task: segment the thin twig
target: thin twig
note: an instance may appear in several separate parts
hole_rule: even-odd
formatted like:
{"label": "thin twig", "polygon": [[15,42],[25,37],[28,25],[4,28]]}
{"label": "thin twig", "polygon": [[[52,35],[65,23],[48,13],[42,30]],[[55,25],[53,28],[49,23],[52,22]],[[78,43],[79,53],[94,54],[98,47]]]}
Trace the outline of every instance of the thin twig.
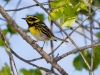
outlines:
{"label": "thin twig", "polygon": [[[8,54],[9,54],[10,66],[11,67],[11,72],[12,74],[15,75],[15,73],[14,73],[13,64],[14,62],[13,62],[12,53],[8,44],[7,39],[4,36],[0,27],[0,36],[2,40],[4,42],[6,49],[8,51]],[[13,63],[12,62],[13,62]],[[17,75],[18,75],[18,74]]]}
{"label": "thin twig", "polygon": [[[60,56],[54,59],[57,61],[58,61],[67,56],[74,53],[78,52],[79,51],[76,47],[76,49],[70,50],[71,51],[64,53],[66,54],[63,54]],[[91,48],[92,46],[93,45],[89,45],[81,47],[80,46],[80,51],[84,50],[88,48]],[[100,43],[96,44],[93,44],[94,47],[100,46]]]}
{"label": "thin twig", "polygon": [[89,9],[89,14],[90,18],[89,16],[90,20],[90,31],[91,43],[92,47],[90,48],[92,48],[91,55],[91,60],[90,73],[88,74],[93,75],[94,75],[93,70],[94,57],[94,53],[93,40],[93,31],[92,33],[93,22],[91,13],[92,5],[91,7],[91,2],[92,1],[88,0],[89,2],[88,1],[89,7],[88,5]]}
{"label": "thin twig", "polygon": [[38,66],[30,62],[23,58],[18,55],[11,49],[12,53],[19,59],[22,61],[26,62],[24,63],[29,63],[27,64],[34,66],[32,67],[36,67],[47,72],[57,74],[55,75],[59,75],[58,74],[48,69],[41,67]]}
{"label": "thin twig", "polygon": [[2,7],[5,8],[10,1],[11,0],[7,1],[6,0],[6,4]]}
{"label": "thin twig", "polygon": [[[19,0],[15,8],[16,10],[20,4],[22,0]],[[16,13],[16,11],[14,11],[12,15],[12,19],[13,17]]]}
{"label": "thin twig", "polygon": [[54,9],[56,9],[64,7],[68,4],[66,2],[65,4],[52,8],[47,9],[47,10],[54,11]]}
{"label": "thin twig", "polygon": [[[20,8],[16,9],[12,9],[6,10],[7,12],[14,11],[21,11],[21,10],[30,8],[36,6],[38,6],[38,4],[33,4],[35,5],[32,5]],[[40,3],[43,5],[48,5],[47,2],[43,2],[45,3]]]}
{"label": "thin twig", "polygon": [[[53,46],[53,41],[51,39],[50,44],[51,52],[52,52],[54,47]],[[53,30],[53,23],[54,22],[50,21],[50,29]],[[49,9],[51,9],[51,8],[50,2],[53,0],[48,0],[49,5]],[[54,67],[52,66],[51,65],[51,70],[54,71]],[[52,57],[54,60],[54,53],[52,53]],[[53,73],[49,74],[52,75],[52,74]],[[49,11],[51,12],[52,10]]]}
{"label": "thin twig", "polygon": [[13,65],[14,65],[16,73],[18,74],[16,75],[19,75],[17,69],[13,56],[12,57]]}
{"label": "thin twig", "polygon": [[[63,42],[59,44],[53,51],[48,54],[49,55],[50,55],[56,51],[61,45]],[[30,62],[36,61],[44,58],[42,57],[38,57],[40,58],[30,59],[32,60],[26,60]]]}

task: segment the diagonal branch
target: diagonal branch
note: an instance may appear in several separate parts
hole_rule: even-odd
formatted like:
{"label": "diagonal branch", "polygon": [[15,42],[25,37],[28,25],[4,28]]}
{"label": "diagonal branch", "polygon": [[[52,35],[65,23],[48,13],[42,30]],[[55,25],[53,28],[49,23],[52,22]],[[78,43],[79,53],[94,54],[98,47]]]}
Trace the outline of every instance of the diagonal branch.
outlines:
{"label": "diagonal branch", "polygon": [[40,69],[50,73],[54,73],[55,75],[59,75],[53,71],[50,70],[42,67],[40,67],[32,63],[27,60],[26,60],[18,55],[11,49],[11,52],[19,59],[30,65],[34,67],[36,67]]}
{"label": "diagonal branch", "polygon": [[9,47],[7,39],[5,38],[2,32],[1,27],[0,30],[0,36],[1,38],[4,43],[9,55],[10,64],[11,70],[12,75],[15,75],[13,65],[13,63],[16,71],[16,75],[18,75],[18,72],[14,61],[10,47]]}
{"label": "diagonal branch", "polygon": [[36,44],[34,40],[33,40],[23,32],[21,28],[16,24],[14,20],[12,20],[12,19],[6,12],[2,7],[1,5],[0,7],[0,12],[1,14],[13,28],[20,34],[22,38],[30,44],[40,55],[44,57],[47,62],[48,62],[55,68],[63,75],[68,75],[63,68],[60,67],[48,54],[43,50],[42,49],[39,45]]}
{"label": "diagonal branch", "polygon": [[[79,51],[76,47],[76,49],[70,51],[65,53],[65,54],[62,55],[54,59],[57,61],[58,61],[67,56],[74,53],[78,52]],[[80,47],[80,51],[84,50],[88,48],[91,48],[92,46],[92,45],[88,45],[86,46]],[[95,47],[100,46],[100,43],[96,44],[93,44],[93,47]]]}

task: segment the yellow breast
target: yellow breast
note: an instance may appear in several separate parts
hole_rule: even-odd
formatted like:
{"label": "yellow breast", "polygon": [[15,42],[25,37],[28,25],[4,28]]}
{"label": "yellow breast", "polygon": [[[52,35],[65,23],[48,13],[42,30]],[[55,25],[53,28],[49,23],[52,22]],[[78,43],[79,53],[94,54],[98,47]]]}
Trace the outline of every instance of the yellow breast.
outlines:
{"label": "yellow breast", "polygon": [[37,41],[46,41],[50,39],[44,34],[40,31],[35,29],[34,25],[33,27],[30,27],[29,29],[31,34],[35,37]]}
{"label": "yellow breast", "polygon": [[36,30],[34,26],[32,27],[30,27],[29,30],[32,35],[37,39],[37,36],[41,33],[37,30]]}

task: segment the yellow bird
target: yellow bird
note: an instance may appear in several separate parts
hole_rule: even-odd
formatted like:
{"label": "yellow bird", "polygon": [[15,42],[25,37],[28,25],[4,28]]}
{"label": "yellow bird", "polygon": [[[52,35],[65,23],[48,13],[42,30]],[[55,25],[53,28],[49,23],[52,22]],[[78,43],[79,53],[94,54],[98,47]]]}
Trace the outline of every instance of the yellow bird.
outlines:
{"label": "yellow bird", "polygon": [[[25,20],[26,20],[27,23],[29,28],[30,33],[35,37],[37,41],[43,41],[45,44],[45,41],[52,40],[57,41],[55,40],[59,40],[65,42],[69,42],[67,41],[62,39],[55,36],[54,35],[51,30],[47,27],[45,23],[41,21],[38,17],[34,16],[30,16],[32,15],[28,16],[25,18],[21,18]],[[43,43],[43,45],[44,45],[44,44]]]}

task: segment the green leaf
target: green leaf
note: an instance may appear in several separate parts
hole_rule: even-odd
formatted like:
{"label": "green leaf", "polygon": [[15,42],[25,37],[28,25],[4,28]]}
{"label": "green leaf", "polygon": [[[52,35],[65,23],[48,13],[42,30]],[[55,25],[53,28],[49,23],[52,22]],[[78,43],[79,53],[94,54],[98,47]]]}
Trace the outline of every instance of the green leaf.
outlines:
{"label": "green leaf", "polygon": [[[55,0],[52,2],[51,3],[52,8],[58,7],[59,6],[63,6],[61,5],[65,4],[66,0]],[[67,1],[68,1],[69,0],[67,0]]]}
{"label": "green leaf", "polygon": [[12,27],[10,24],[7,24],[7,28],[10,33],[12,34],[16,34],[17,33]]}
{"label": "green leaf", "polygon": [[[57,19],[62,17],[62,13],[63,9],[62,8],[58,8],[60,9],[57,9],[50,13],[53,17],[53,18],[57,20]],[[49,18],[48,16],[49,20],[51,20],[50,15]]]}
{"label": "green leaf", "polygon": [[[98,60],[100,60],[99,55],[100,57],[100,46],[96,46],[98,47],[94,47],[94,54],[96,59]],[[100,62],[100,61],[99,61],[99,62]]]}
{"label": "green leaf", "polygon": [[74,24],[77,17],[78,16],[74,16],[73,18],[66,19],[66,21],[63,21],[65,22],[61,25],[63,26],[67,26],[69,28]]}
{"label": "green leaf", "polygon": [[[6,29],[2,30],[3,34],[6,35],[8,31],[9,30]],[[1,38],[0,39],[0,46],[3,46],[4,48],[4,44]]]}
{"label": "green leaf", "polygon": [[[89,5],[88,1],[83,0],[84,3],[88,6]],[[92,1],[94,0],[90,0],[90,3],[94,2]]]}
{"label": "green leaf", "polygon": [[8,2],[11,0],[4,0],[2,1]]}
{"label": "green leaf", "polygon": [[79,0],[70,0],[71,4],[74,6],[76,6],[79,2]]}
{"label": "green leaf", "polygon": [[39,13],[33,14],[36,16],[40,19],[42,20],[40,21],[44,21],[45,17],[44,18],[44,14],[40,13],[42,14]]}
{"label": "green leaf", "polygon": [[100,63],[100,46],[96,46],[98,47],[94,47],[94,61],[93,70],[97,69]]}
{"label": "green leaf", "polygon": [[[53,19],[57,19],[56,20],[61,18],[63,16],[64,6],[66,6],[68,1],[70,0],[67,0],[67,3],[66,0],[53,0],[55,1],[51,2],[51,7],[53,10],[50,14],[55,18]],[[51,20],[50,15],[49,18],[48,16],[49,20]]]}
{"label": "green leaf", "polygon": [[5,64],[0,71],[0,75],[12,75],[10,71],[10,67],[5,63]]}
{"label": "green leaf", "polygon": [[78,70],[82,70],[83,66],[83,60],[81,56],[79,55],[74,59],[73,64],[77,71]]}
{"label": "green leaf", "polygon": [[25,69],[21,69],[20,72],[24,75],[32,75],[32,70],[29,71]]}
{"label": "green leaf", "polygon": [[3,46],[4,48],[4,44],[1,38],[0,39],[0,46]]}
{"label": "green leaf", "polygon": [[87,5],[82,1],[80,1],[80,8],[88,11]]}
{"label": "green leaf", "polygon": [[[53,0],[55,1],[51,2],[51,8],[54,10],[50,13],[56,20],[60,19],[60,23],[62,26],[66,26],[70,28],[75,22],[75,21],[77,18],[79,11],[83,10],[88,11],[87,6],[83,1],[83,0],[78,1],[80,0],[70,0],[72,1],[68,0]],[[50,17],[49,18],[51,21]]]}
{"label": "green leaf", "polygon": [[100,32],[97,32],[96,35],[99,39],[100,37]]}
{"label": "green leaf", "polygon": [[6,35],[8,31],[9,30],[6,29],[2,30],[3,34]]}
{"label": "green leaf", "polygon": [[21,69],[20,72],[24,75],[42,75],[39,69],[34,69],[34,70],[32,69],[28,70],[24,69]]}
{"label": "green leaf", "polygon": [[[77,70],[82,70],[84,68],[87,70],[89,70],[81,55],[80,54],[76,57],[75,58],[73,62],[74,66]],[[99,65],[100,61],[100,57],[99,59],[100,53],[100,47],[98,46],[99,47],[94,47],[94,59],[93,70],[97,69]],[[87,51],[85,50],[81,52],[83,53],[83,54],[87,61],[88,61],[89,65],[91,64],[91,50]]]}
{"label": "green leaf", "polygon": [[[62,16],[64,17],[61,18],[61,24],[62,26],[66,26],[70,28],[72,26],[76,19],[77,18],[77,14],[76,10],[73,9],[73,6],[69,5],[67,5],[65,9],[64,7],[64,14],[67,14]],[[72,13],[72,11],[73,11],[73,12]]]}
{"label": "green leaf", "polygon": [[[81,55],[80,54],[76,57],[75,58],[73,62],[74,66],[77,70],[82,70],[84,67],[87,71],[88,69],[88,68]],[[90,63],[90,58],[91,60],[89,52],[85,50],[83,51],[82,52],[87,61]]]}

